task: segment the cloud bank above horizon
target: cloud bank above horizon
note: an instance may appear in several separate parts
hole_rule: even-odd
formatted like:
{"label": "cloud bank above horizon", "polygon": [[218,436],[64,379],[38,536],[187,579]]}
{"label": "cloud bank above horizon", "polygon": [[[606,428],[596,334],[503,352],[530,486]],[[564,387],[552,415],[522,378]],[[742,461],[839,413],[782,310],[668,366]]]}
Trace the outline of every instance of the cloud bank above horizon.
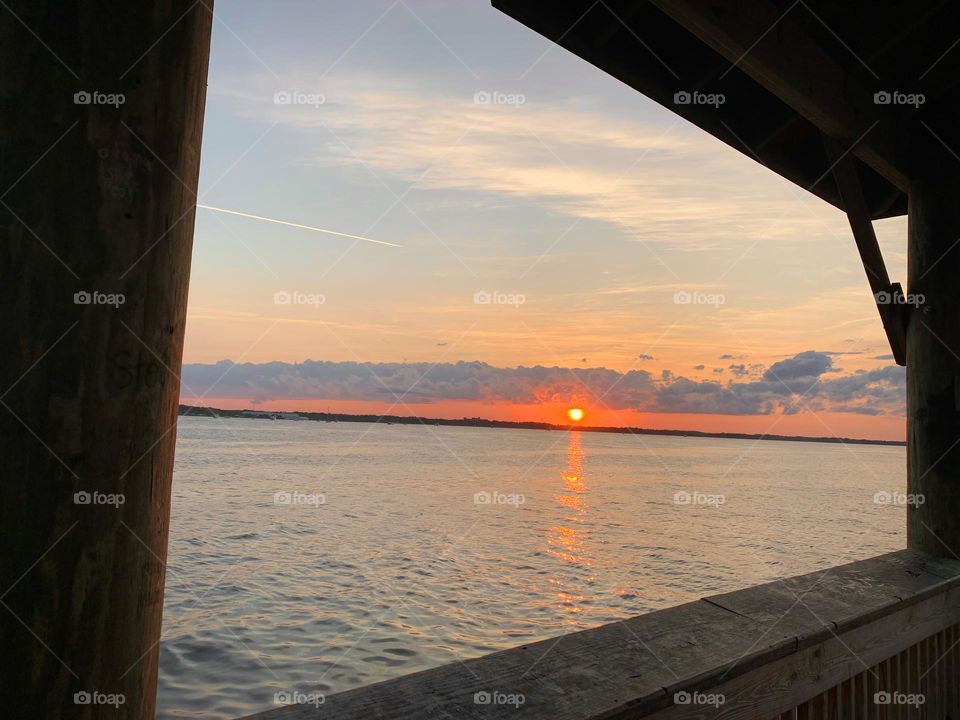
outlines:
{"label": "cloud bank above horizon", "polygon": [[798,413],[803,410],[839,412],[871,416],[904,414],[905,378],[904,370],[894,364],[845,374],[834,365],[833,354],[809,350],[765,367],[735,363],[711,369],[717,377],[729,372],[730,379],[697,379],[665,370],[656,375],[640,368],[625,372],[604,368],[575,368],[535,366],[497,367],[476,360],[451,363],[373,363],[320,361],[249,363],[238,364],[228,360],[207,364],[184,364],[182,377],[184,398],[228,397],[246,400],[254,404],[285,399],[346,400],[414,404],[427,404],[451,400],[519,404],[581,405],[651,413],[674,413],[749,416]]}

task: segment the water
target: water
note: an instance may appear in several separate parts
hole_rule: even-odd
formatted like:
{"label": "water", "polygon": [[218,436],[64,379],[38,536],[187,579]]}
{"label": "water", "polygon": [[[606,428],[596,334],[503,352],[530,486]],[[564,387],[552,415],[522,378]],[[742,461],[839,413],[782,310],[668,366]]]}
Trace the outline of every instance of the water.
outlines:
{"label": "water", "polygon": [[876,492],[901,490],[905,469],[904,448],[468,428],[229,419],[180,418],[160,673],[158,717],[234,718],[273,706],[275,692],[334,692],[762,582],[873,556],[905,546],[903,508],[874,502]]}

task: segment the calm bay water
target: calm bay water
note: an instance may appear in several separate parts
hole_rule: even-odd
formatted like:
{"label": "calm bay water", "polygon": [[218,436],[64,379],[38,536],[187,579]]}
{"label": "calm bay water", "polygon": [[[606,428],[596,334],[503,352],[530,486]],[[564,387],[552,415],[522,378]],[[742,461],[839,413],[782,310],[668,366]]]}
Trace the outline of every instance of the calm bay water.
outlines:
{"label": "calm bay water", "polygon": [[903,507],[875,502],[875,493],[901,491],[905,469],[904,448],[891,447],[421,426],[196,418],[180,418],[161,657],[158,717],[233,718],[272,707],[276,692],[331,693],[722,592],[888,552],[905,545]]}

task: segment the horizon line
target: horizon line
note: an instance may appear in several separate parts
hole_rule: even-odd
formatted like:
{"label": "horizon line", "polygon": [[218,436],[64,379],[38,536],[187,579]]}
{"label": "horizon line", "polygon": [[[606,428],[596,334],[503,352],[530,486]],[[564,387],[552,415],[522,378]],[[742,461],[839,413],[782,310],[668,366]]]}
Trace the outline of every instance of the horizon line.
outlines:
{"label": "horizon line", "polygon": [[376,424],[383,420],[391,420],[413,425],[440,424],[463,427],[488,427],[504,429],[558,430],[626,434],[662,435],[677,437],[704,437],[720,439],[737,439],[806,442],[818,442],[828,444],[845,444],[897,446],[906,447],[906,440],[886,440],[882,439],[795,435],[777,435],[766,433],[755,433],[646,428],[637,426],[588,426],[575,423],[559,424],[542,421],[528,421],[498,420],[478,417],[446,418],[436,418],[414,415],[397,415],[326,412],[291,410],[227,409],[201,405],[190,405],[180,401],[178,405],[178,415],[190,416],[182,409],[212,411],[228,416],[255,419],[242,413],[255,413],[263,415],[299,415],[310,421],[315,416],[345,418],[344,422],[372,422]]}

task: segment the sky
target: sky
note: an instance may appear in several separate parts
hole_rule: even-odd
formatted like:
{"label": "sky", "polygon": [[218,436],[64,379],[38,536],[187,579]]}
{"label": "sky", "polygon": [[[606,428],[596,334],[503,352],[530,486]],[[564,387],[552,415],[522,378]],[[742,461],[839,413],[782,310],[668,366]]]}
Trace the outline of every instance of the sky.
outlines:
{"label": "sky", "polygon": [[[479,0],[229,1],[216,4],[197,218],[181,401],[216,406],[564,422],[569,406],[586,408],[585,423],[719,431],[897,439],[904,438],[904,372],[893,363],[845,215]],[[874,223],[893,280],[906,276],[906,219],[897,218]],[[303,227],[281,225],[208,208],[286,221]]]}

